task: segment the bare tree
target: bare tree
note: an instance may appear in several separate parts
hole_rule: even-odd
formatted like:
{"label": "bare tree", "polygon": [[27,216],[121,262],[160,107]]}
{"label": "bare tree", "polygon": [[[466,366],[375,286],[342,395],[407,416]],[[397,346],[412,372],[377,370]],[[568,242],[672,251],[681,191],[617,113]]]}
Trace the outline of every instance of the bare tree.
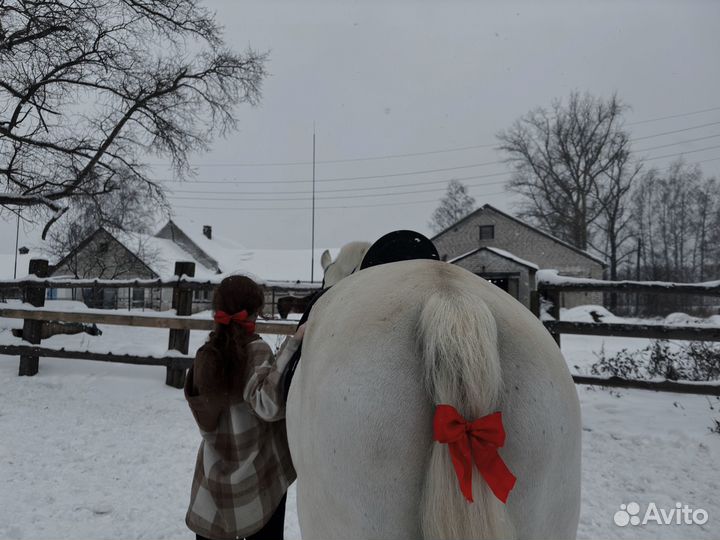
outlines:
{"label": "bare tree", "polygon": [[[101,197],[91,198],[80,198],[58,222],[61,226],[52,228],[45,243],[45,249],[54,260],[62,259],[75,250],[100,228],[113,232],[122,232],[124,237],[133,238],[128,247],[138,258],[146,262],[149,254],[141,242],[136,242],[134,238],[149,234],[155,223],[154,200],[152,190],[131,182],[121,182],[116,190]],[[127,271],[127,264],[121,263],[114,276],[108,276],[107,261],[104,261],[102,271],[103,277],[117,277]],[[92,277],[83,272],[73,268],[72,272],[78,277]],[[103,254],[90,255],[86,248],[85,256],[96,258]]]}
{"label": "bare tree", "polygon": [[633,175],[629,170],[630,141],[628,135],[622,128],[622,115],[625,107],[615,94],[606,100],[572,91],[566,103],[556,99],[550,111],[539,108],[519,119],[509,130],[499,133],[500,148],[507,156],[506,160],[515,170],[508,188],[523,196],[521,214],[542,228],[581,249],[588,249],[591,245],[594,223],[604,214],[615,225],[613,197],[622,197],[626,192],[624,186],[629,178],[614,178],[614,175]]}
{"label": "bare tree", "polygon": [[441,200],[439,205],[433,213],[429,225],[434,232],[439,232],[454,224],[458,221],[472,212],[475,207],[475,199],[469,195],[467,188],[463,183],[458,180],[453,179],[448,184],[445,196]]}
{"label": "bare tree", "polygon": [[692,265],[699,270],[696,278],[700,281],[704,281],[709,274],[713,275],[712,280],[717,277],[718,266],[720,266],[720,198],[719,194],[720,190],[716,178],[705,178],[694,193],[694,205],[697,210],[694,215],[694,219],[697,240],[694,247]]}
{"label": "bare tree", "polygon": [[647,279],[659,279],[671,281],[687,281],[704,280],[709,272],[720,263],[720,255],[714,247],[720,222],[720,196],[715,178],[704,178],[699,166],[689,164],[679,158],[665,171],[651,170],[643,175],[635,192],[634,227],[642,240],[641,275]]}
{"label": "bare tree", "polygon": [[39,216],[49,216],[42,237],[71,204],[83,198],[95,200],[120,189],[122,182],[144,186],[156,200],[163,200],[162,188],[152,180],[143,164],[144,153],[150,152],[168,156],[179,176],[188,174],[188,154],[194,150],[205,150],[214,136],[222,135],[236,126],[235,105],[244,102],[255,104],[259,99],[265,56],[250,50],[241,55],[224,48],[221,29],[211,14],[195,0],[4,0],[0,2],[0,174],[4,184],[0,194],[0,207],[33,207]]}
{"label": "bare tree", "polygon": [[[614,280],[618,279],[618,272],[621,264],[628,260],[635,252],[636,247],[632,242],[636,235],[633,229],[632,200],[631,194],[642,169],[642,164],[630,161],[630,152],[624,152],[619,155],[601,181],[595,183],[596,191],[594,197],[599,209],[599,215],[594,227],[601,233],[596,235],[599,243],[588,242],[595,250],[603,255],[608,263],[609,279]],[[610,308],[614,308],[615,299],[613,295]]]}

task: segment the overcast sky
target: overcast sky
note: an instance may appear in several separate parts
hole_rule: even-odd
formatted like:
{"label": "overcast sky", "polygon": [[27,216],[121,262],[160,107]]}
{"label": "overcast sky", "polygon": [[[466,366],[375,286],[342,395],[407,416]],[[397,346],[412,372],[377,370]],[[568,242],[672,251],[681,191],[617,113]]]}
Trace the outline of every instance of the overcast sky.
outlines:
{"label": "overcast sky", "polygon": [[[411,228],[429,234],[428,221],[450,178],[462,178],[479,204],[489,203],[511,211],[514,199],[503,190],[507,171],[493,147],[496,133],[535,106],[544,106],[576,89],[604,97],[616,92],[632,109],[625,117],[634,138],[660,135],[639,141],[633,146],[649,158],[686,153],[688,161],[701,161],[706,175],[720,174],[720,61],[720,2],[710,1],[474,2],[377,2],[361,1],[296,2],[208,0],[225,27],[229,46],[269,51],[269,76],[264,82],[262,103],[258,107],[243,106],[239,109],[240,129],[226,140],[215,141],[211,153],[191,159],[198,176],[190,183],[172,183],[172,173],[154,157],[156,178],[166,180],[176,213],[210,225],[252,248],[310,248],[313,123],[317,134],[317,178],[316,246],[338,246],[350,240],[373,240],[392,229]],[[1,224],[0,252],[13,252],[15,222]],[[648,161],[658,167],[667,166],[672,156]],[[658,134],[713,123],[717,125],[665,135]],[[411,156],[371,159],[406,154]]]}

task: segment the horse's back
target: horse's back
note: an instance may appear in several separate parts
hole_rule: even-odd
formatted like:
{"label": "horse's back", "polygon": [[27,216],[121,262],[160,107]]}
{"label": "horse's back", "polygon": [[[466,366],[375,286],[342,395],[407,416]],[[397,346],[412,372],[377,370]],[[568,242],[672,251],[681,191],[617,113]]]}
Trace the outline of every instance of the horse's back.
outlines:
{"label": "horse's back", "polygon": [[507,507],[519,537],[574,536],[579,498],[579,414],[575,390],[561,355],[551,338],[531,313],[498,288],[450,264],[427,261],[409,261],[367,269],[340,282],[317,303],[309,320],[300,367],[293,380],[288,405],[288,436],[298,476],[298,500],[302,535],[311,538],[420,538],[421,495],[431,446],[434,406],[423,384],[423,358],[418,343],[418,316],[430,295],[441,293],[445,280],[480,289],[481,296],[497,321],[499,349],[505,387],[501,407],[508,436],[502,455],[519,480]]}

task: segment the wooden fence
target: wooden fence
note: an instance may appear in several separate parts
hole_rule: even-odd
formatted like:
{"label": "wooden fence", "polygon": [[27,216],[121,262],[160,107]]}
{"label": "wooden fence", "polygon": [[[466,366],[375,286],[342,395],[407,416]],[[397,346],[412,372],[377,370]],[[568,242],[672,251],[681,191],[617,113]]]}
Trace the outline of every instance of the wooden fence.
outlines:
{"label": "wooden fence", "polygon": [[[566,277],[556,275],[553,271],[541,271],[537,277],[537,289],[532,300],[533,310],[540,317],[540,303],[543,296],[551,303],[550,314],[553,320],[543,320],[544,324],[560,346],[561,334],[573,334],[615,337],[626,337],[720,342],[720,328],[700,325],[627,324],[596,322],[560,321],[561,295],[565,292],[616,292],[686,295],[690,294],[715,297],[720,297],[720,282],[691,284],[658,282],[618,281],[607,281]],[[608,378],[574,375],[575,383],[631,388],[638,388],[697,394],[720,395],[720,384],[701,384],[670,381],[646,381],[612,377]]]}
{"label": "wooden fence", "polygon": [[[194,279],[194,263],[177,262],[175,266],[176,279],[170,280],[154,279],[148,280],[48,279],[48,262],[43,260],[31,260],[29,269],[31,276],[22,280],[0,281],[0,291],[21,288],[26,303],[32,306],[0,307],[0,317],[23,319],[23,345],[0,345],[0,354],[20,356],[19,375],[35,375],[39,370],[39,357],[71,358],[145,365],[166,366],[166,384],[179,388],[183,387],[185,371],[192,363],[192,357],[188,356],[190,330],[208,331],[213,328],[212,320],[191,317],[192,293],[197,290],[213,290],[219,283]],[[591,323],[560,321],[561,294],[570,291],[637,292],[660,294],[697,294],[720,297],[720,284],[681,284],[620,281],[581,280],[550,275],[546,279],[540,274],[532,299],[533,311],[540,316],[540,297],[544,296],[552,305],[550,313],[554,320],[543,321],[546,327],[560,345],[560,334],[578,334],[608,336],[707,341],[720,341],[720,329],[715,327],[632,324]],[[44,321],[60,321],[68,323],[91,323],[169,329],[168,354],[160,356],[102,353],[41,347],[41,329]],[[109,313],[105,310],[61,311],[44,309],[45,291],[49,288],[171,288],[173,292],[172,306],[177,315],[154,315],[150,312],[136,313]],[[639,388],[679,392],[720,395],[720,385],[687,383],[671,381],[640,381],[613,377],[607,378],[575,375],[575,383]],[[258,323],[258,333],[288,335],[294,333],[295,323],[260,319]],[[274,284],[268,286],[288,290],[288,284]],[[297,284],[298,291],[306,291],[309,284]]]}
{"label": "wooden fence", "polygon": [[[183,388],[186,369],[192,364],[192,357],[188,356],[190,330],[211,330],[214,324],[212,320],[191,317],[193,290],[211,290],[218,286],[216,282],[193,280],[195,265],[191,262],[179,262],[175,264],[176,280],[112,280],[48,279],[48,261],[36,259],[30,261],[29,277],[22,280],[0,282],[0,290],[21,288],[25,302],[33,307],[0,307],[0,317],[23,319],[23,340],[29,344],[17,345],[0,345],[0,354],[20,356],[19,375],[33,376],[39,372],[39,357],[70,358],[166,367],[166,384],[178,388]],[[67,323],[86,323],[169,329],[168,354],[163,356],[121,354],[49,348],[40,346],[42,324],[51,321],[61,321]],[[172,307],[177,315],[154,315],[150,312],[122,314],[100,310],[62,311],[44,309],[46,289],[75,288],[169,288],[173,289]],[[259,319],[257,326],[258,333],[289,335],[294,332],[295,323]]]}

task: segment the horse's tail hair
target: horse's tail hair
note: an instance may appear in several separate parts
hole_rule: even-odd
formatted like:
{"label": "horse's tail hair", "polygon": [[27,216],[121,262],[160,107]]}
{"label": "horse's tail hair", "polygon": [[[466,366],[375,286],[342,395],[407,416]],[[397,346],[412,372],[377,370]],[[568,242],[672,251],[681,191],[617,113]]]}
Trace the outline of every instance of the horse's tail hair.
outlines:
{"label": "horse's tail hair", "polygon": [[[469,421],[496,411],[500,399],[502,384],[495,319],[481,296],[479,288],[468,284],[459,274],[447,273],[437,291],[431,294],[422,309],[418,328],[424,363],[425,384],[434,404],[451,404]],[[504,506],[495,496],[473,467],[473,503],[469,503],[461,492],[447,445],[434,442],[432,448],[422,496],[421,525],[424,539],[477,538],[512,538],[513,531]]]}

